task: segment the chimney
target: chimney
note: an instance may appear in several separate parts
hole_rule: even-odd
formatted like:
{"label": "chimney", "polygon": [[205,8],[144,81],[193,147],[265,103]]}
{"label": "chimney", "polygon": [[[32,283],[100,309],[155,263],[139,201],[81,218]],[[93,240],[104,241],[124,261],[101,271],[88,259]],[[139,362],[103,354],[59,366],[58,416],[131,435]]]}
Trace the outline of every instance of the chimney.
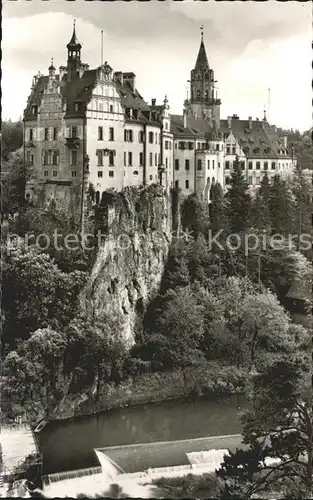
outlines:
{"label": "chimney", "polygon": [[154,98],[152,99],[151,100],[151,106],[154,107],[156,106],[156,99]]}
{"label": "chimney", "polygon": [[252,117],[250,116],[248,117],[249,123],[249,129],[252,130]]}
{"label": "chimney", "polygon": [[287,138],[288,140],[287,136],[283,136],[283,140],[284,148],[287,149]]}
{"label": "chimney", "polygon": [[185,109],[184,108],[183,115],[183,124],[184,128],[187,128],[187,113]]}
{"label": "chimney", "polygon": [[232,117],[230,116],[229,115],[227,119],[228,123],[228,129],[231,129]]}

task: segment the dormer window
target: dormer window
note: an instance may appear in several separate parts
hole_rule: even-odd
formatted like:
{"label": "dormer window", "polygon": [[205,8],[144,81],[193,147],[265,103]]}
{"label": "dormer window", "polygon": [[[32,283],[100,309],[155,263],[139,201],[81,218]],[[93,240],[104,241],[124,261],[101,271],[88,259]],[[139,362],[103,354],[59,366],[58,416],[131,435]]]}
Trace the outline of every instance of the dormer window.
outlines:
{"label": "dormer window", "polygon": [[38,109],[37,105],[33,105],[35,106],[32,106],[32,114],[35,115],[36,114]]}
{"label": "dormer window", "polygon": [[74,105],[74,109],[75,111],[79,111],[80,109],[80,103],[76,102]]}

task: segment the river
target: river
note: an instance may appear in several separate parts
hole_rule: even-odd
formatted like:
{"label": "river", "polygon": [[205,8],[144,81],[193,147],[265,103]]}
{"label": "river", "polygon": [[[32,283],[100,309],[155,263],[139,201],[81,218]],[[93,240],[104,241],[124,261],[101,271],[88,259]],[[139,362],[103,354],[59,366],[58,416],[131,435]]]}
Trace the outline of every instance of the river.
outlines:
{"label": "river", "polygon": [[64,471],[90,467],[98,465],[93,448],[131,444],[188,439],[211,436],[240,433],[239,408],[245,404],[243,396],[231,396],[220,400],[174,401],[168,401],[160,403],[154,403],[104,412],[96,414],[67,420],[50,422],[38,435],[39,445],[43,458],[43,474],[47,474]]}

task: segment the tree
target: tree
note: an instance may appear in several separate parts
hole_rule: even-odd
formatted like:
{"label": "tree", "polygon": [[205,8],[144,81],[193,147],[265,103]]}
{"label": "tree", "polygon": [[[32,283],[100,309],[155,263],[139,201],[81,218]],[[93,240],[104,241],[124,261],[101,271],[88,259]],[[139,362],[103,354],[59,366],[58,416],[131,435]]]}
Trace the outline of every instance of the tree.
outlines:
{"label": "tree", "polygon": [[271,222],[270,217],[269,207],[270,191],[270,184],[268,176],[265,170],[265,174],[262,178],[260,186],[253,201],[252,208],[253,219],[253,223],[254,227],[260,230],[261,229],[269,230]]}
{"label": "tree", "polygon": [[31,173],[32,168],[24,161],[22,149],[11,154],[2,164],[3,172],[1,189],[2,207],[2,214],[13,214],[24,210],[29,205],[25,197],[25,189],[26,183]]}
{"label": "tree", "polygon": [[233,168],[230,178],[230,184],[227,192],[225,196],[226,202],[226,213],[230,232],[238,234],[238,233],[246,231],[249,227],[251,214],[251,198],[248,189],[248,184],[244,177],[244,174],[239,162],[238,157],[236,157],[236,161],[234,161]]}
{"label": "tree", "polygon": [[279,175],[275,175],[270,186],[269,201],[269,210],[271,221],[272,232],[278,234],[285,236],[293,233],[294,208],[291,190],[287,183]]}
{"label": "tree", "polygon": [[1,137],[2,141],[1,156],[2,160],[8,160],[11,153],[17,150],[22,147],[23,141],[23,122],[21,121],[16,122],[8,121],[3,121],[1,129]]}
{"label": "tree", "polygon": [[2,285],[3,295],[2,307],[5,320],[3,327],[3,341],[14,346],[16,339],[26,339],[34,330],[50,326],[56,329],[65,325],[74,317],[79,303],[78,295],[86,279],[86,273],[79,271],[74,271],[70,273],[63,273],[51,258],[34,247],[26,248],[22,244],[17,248],[12,250],[3,257],[3,281]]}
{"label": "tree", "polygon": [[201,234],[206,236],[208,224],[208,209],[205,203],[201,202],[196,194],[191,194],[184,200],[181,209],[181,216],[182,226],[184,230],[188,229],[191,233],[192,237],[196,239]]}
{"label": "tree", "polygon": [[[157,316],[153,326],[153,330],[149,329],[152,335],[147,334],[145,350],[151,352],[152,356],[151,361],[162,363],[164,368],[183,367],[198,359],[199,355],[198,346],[203,333],[203,326],[202,307],[198,304],[194,295],[190,287],[186,287],[168,291],[163,298],[163,304],[162,313]],[[148,349],[149,343],[153,343],[154,349]]]}
{"label": "tree", "polygon": [[217,474],[224,482],[224,493],[229,498],[250,498],[254,495],[274,490],[278,488],[285,491],[289,488],[291,479],[296,483],[299,489],[305,489],[307,495],[312,495],[313,451],[312,392],[310,381],[309,367],[300,360],[281,360],[254,376],[251,398],[251,409],[246,412],[243,417],[243,442],[248,446],[248,450],[238,450],[225,459]]}
{"label": "tree", "polygon": [[225,203],[223,191],[222,186],[218,183],[216,183],[211,185],[210,196],[211,202],[209,207],[210,219],[210,227],[214,234],[218,232],[222,229],[226,229],[226,225],[227,223],[225,213]]}
{"label": "tree", "polygon": [[[312,179],[309,180],[304,174],[300,165],[297,165],[290,187],[292,191],[294,207],[294,214],[295,218],[294,223],[295,230],[299,235],[304,233],[311,234],[312,194]],[[300,247],[300,242],[298,239],[297,247],[298,251]]]}

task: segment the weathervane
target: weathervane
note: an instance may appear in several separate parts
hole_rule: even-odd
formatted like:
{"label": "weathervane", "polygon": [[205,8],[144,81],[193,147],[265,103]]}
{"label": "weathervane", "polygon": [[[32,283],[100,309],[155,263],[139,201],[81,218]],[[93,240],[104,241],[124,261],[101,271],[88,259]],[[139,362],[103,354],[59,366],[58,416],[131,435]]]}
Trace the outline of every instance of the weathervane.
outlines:
{"label": "weathervane", "polygon": [[200,27],[201,37],[201,41],[203,41],[203,31],[204,29],[202,24]]}

